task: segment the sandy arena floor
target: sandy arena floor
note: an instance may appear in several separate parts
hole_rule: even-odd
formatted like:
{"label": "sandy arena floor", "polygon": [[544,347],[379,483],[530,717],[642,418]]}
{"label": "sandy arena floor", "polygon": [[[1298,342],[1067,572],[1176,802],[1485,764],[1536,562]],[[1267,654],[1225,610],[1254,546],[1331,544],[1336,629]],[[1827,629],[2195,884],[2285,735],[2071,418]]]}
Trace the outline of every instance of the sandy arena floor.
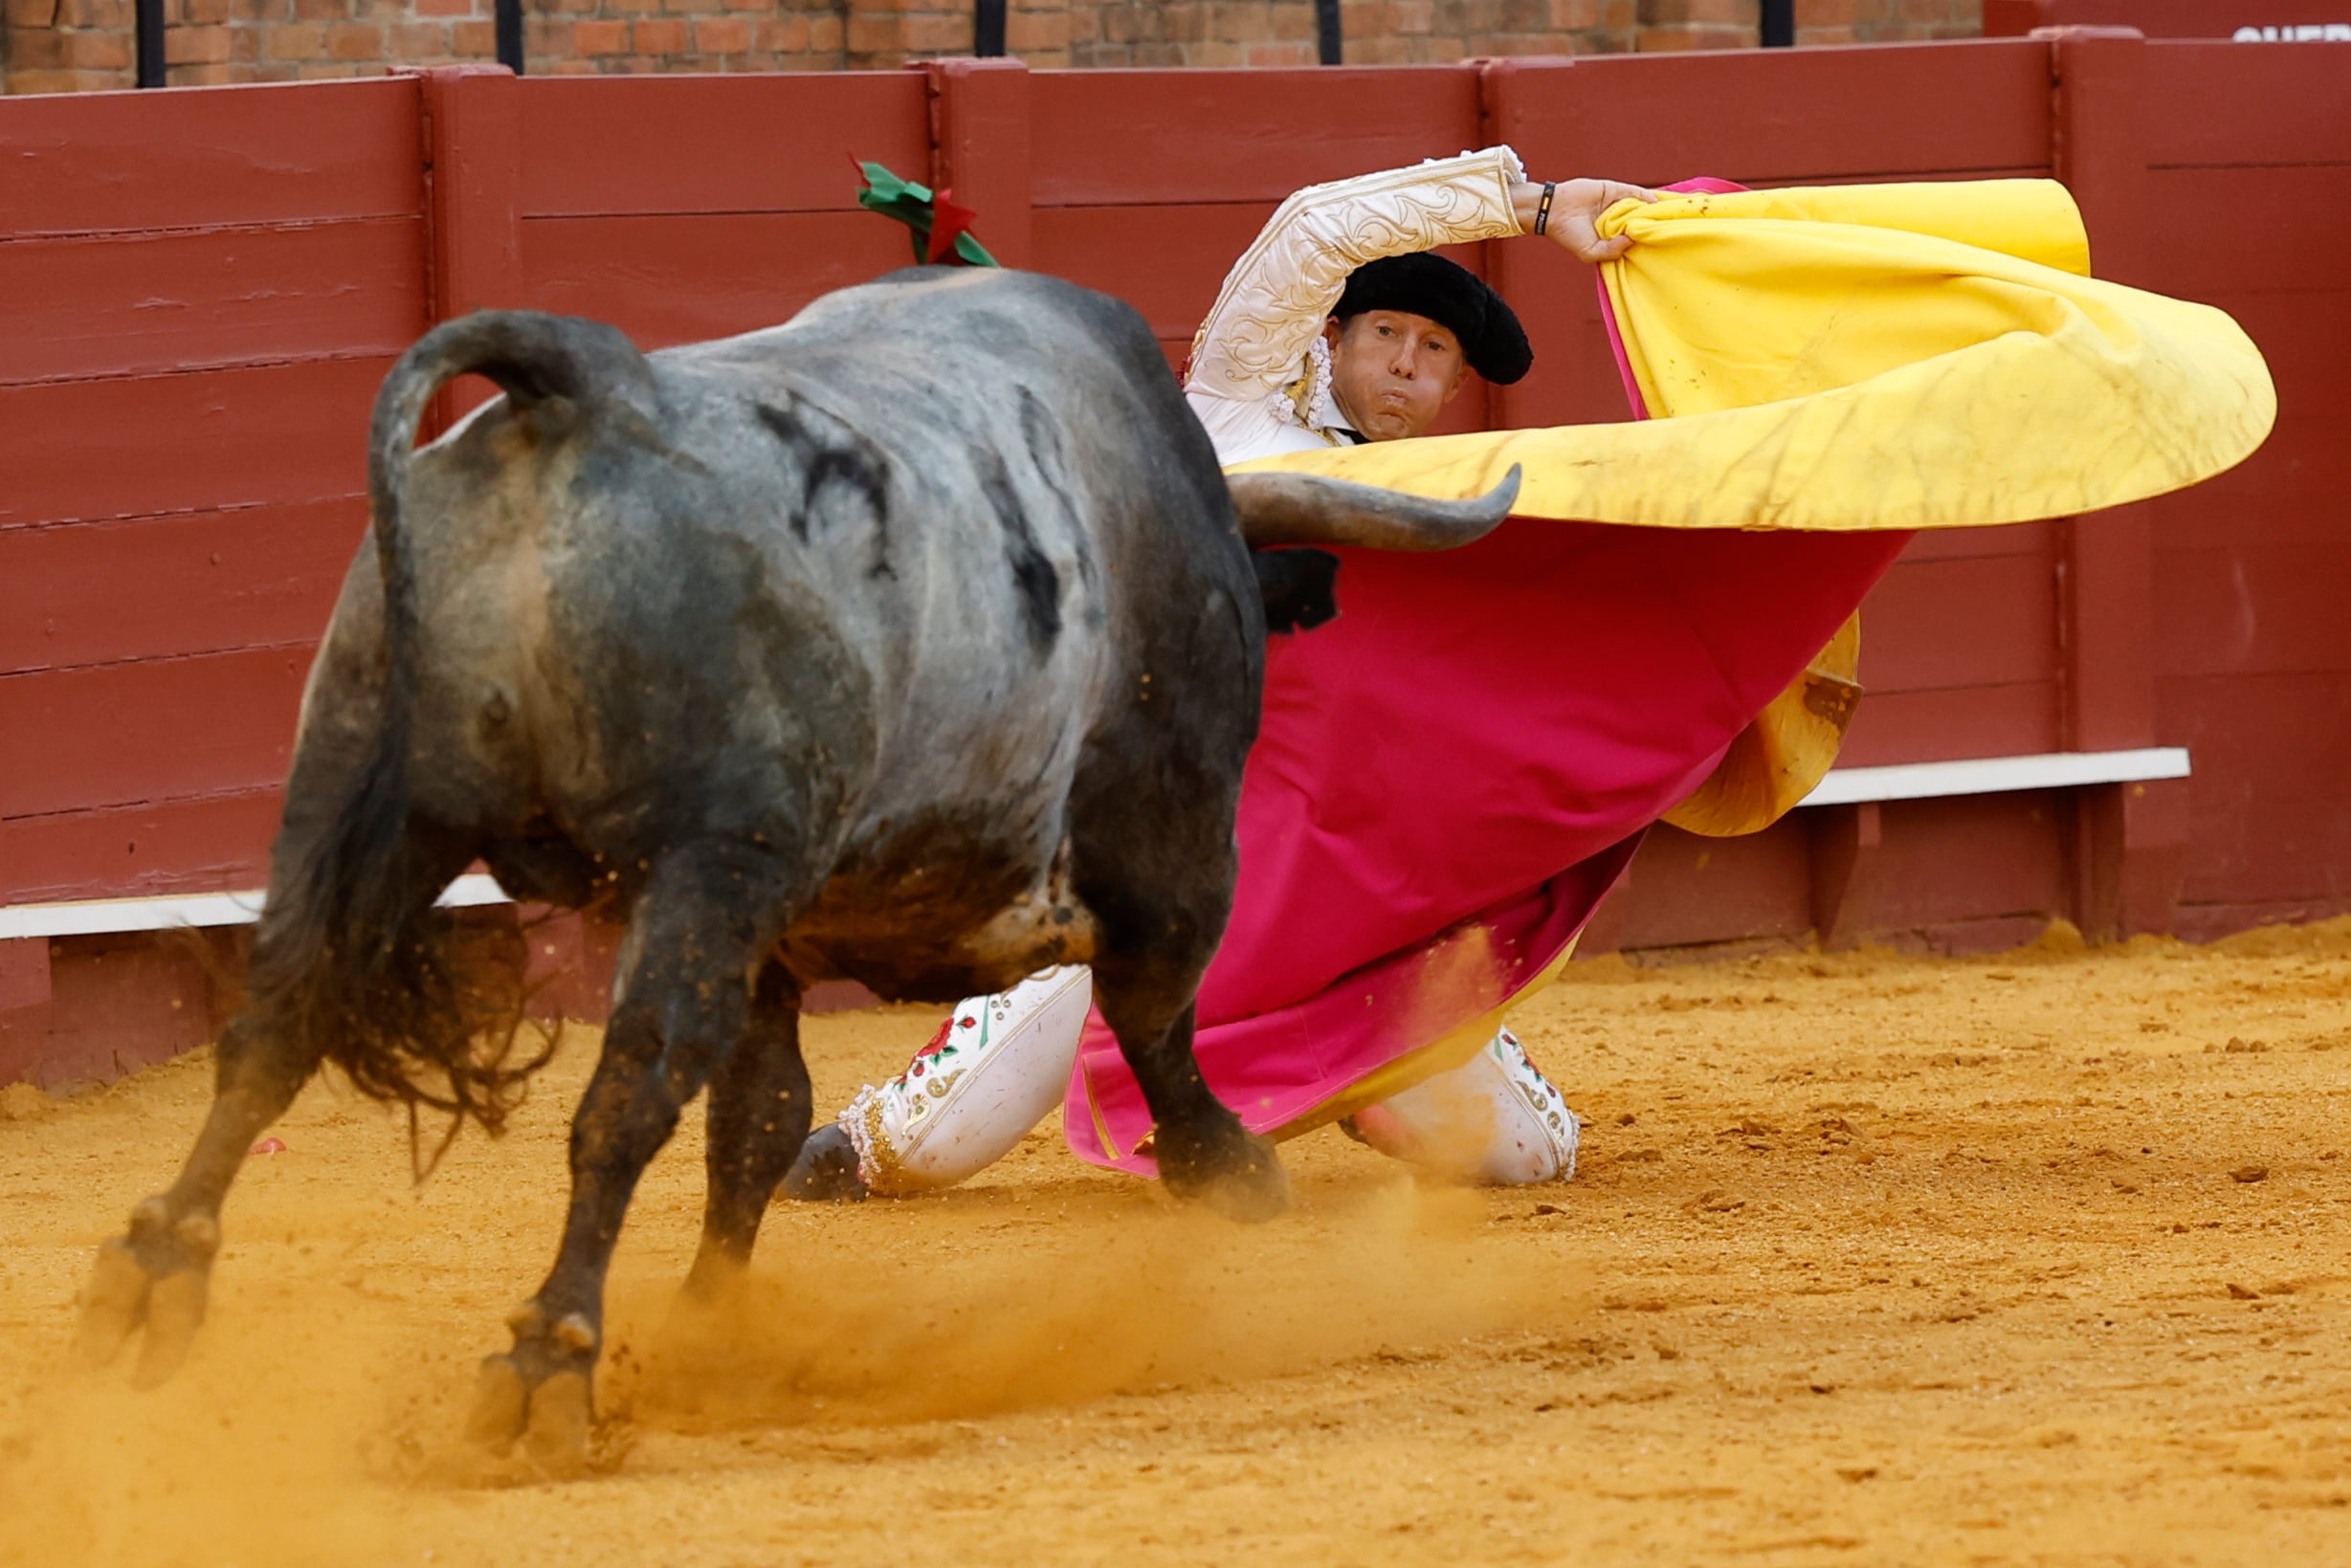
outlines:
{"label": "sandy arena floor", "polygon": [[[2085,956],[2058,942],[1989,961],[1783,957],[1644,973],[1602,960],[1525,1009],[1521,1032],[1588,1120],[1584,1173],[1570,1185],[1497,1193],[1427,1188],[1331,1132],[1288,1145],[1297,1212],[1253,1231],[1169,1208],[1151,1188],[1077,1165],[1051,1128],[966,1191],[921,1202],[772,1211],[745,1311],[717,1331],[668,1312],[699,1222],[699,1135],[682,1136],[647,1177],[615,1269],[609,1474],[566,1485],[457,1482],[453,1440],[474,1364],[549,1258],[563,1192],[563,1131],[593,1038],[580,1029],[503,1144],[469,1137],[419,1192],[399,1120],[330,1086],[308,1093],[233,1195],[208,1338],[179,1380],[154,1395],[60,1369],[73,1295],[98,1241],[168,1177],[202,1114],[210,1070],[190,1059],[68,1104],[0,1094],[0,1563],[112,1565],[1032,1563],[2351,1563],[2351,921],[2193,949],[2153,940]],[[814,1020],[806,1030],[823,1105],[899,1065],[934,1020],[904,1009]]]}

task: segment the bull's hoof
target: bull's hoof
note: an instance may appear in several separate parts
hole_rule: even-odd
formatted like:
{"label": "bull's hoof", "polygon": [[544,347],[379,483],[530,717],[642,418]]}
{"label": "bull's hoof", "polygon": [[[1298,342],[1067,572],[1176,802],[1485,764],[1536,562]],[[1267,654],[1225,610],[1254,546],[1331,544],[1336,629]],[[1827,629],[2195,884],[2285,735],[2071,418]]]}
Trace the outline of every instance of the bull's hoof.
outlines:
{"label": "bull's hoof", "polygon": [[99,1368],[111,1360],[145,1318],[151,1282],[125,1238],[112,1238],[101,1245],[89,1282],[82,1292],[75,1343],[75,1358],[84,1366]]}
{"label": "bull's hoof", "polygon": [[209,1296],[209,1270],[195,1269],[170,1274],[155,1281],[149,1293],[145,1330],[140,1360],[131,1380],[135,1388],[149,1389],[167,1381],[185,1362],[205,1318]]}
{"label": "bull's hoof", "polygon": [[532,1392],[528,1423],[522,1439],[525,1458],[539,1472],[553,1477],[571,1477],[585,1472],[589,1467],[593,1422],[590,1381],[583,1373],[566,1372],[549,1378]]}
{"label": "bull's hoof", "polygon": [[474,1400],[466,1422],[466,1438],[473,1446],[501,1459],[521,1444],[522,1460],[541,1476],[563,1478],[584,1473],[591,1463],[593,1432],[592,1372],[599,1336],[586,1315],[573,1312],[550,1325],[542,1307],[531,1301],[508,1318],[517,1337],[513,1352],[485,1358],[478,1370]]}
{"label": "bull's hoof", "polygon": [[1177,1197],[1204,1203],[1225,1218],[1253,1225],[1269,1221],[1288,1210],[1291,1197],[1289,1181],[1271,1140],[1236,1130],[1231,1137],[1187,1150],[1183,1140],[1163,1135],[1157,1139],[1163,1182]]}
{"label": "bull's hoof", "polygon": [[217,1229],[209,1219],[189,1216],[171,1226],[165,1226],[159,1202],[151,1200],[135,1214],[130,1234],[102,1244],[89,1281],[81,1295],[74,1356],[83,1366],[100,1367],[112,1360],[130,1338],[144,1332],[133,1386],[149,1389],[169,1380],[187,1359],[207,1312],[211,1257],[217,1248]]}
{"label": "bull's hoof", "polygon": [[521,1371],[510,1356],[496,1355],[485,1358],[478,1370],[474,1401],[466,1424],[467,1441],[494,1455],[503,1457],[523,1433],[528,1418],[530,1392]]}
{"label": "bull's hoof", "polygon": [[865,1201],[870,1193],[861,1177],[857,1153],[845,1129],[836,1121],[814,1130],[804,1141],[796,1158],[778,1185],[777,1196],[796,1201],[842,1204]]}

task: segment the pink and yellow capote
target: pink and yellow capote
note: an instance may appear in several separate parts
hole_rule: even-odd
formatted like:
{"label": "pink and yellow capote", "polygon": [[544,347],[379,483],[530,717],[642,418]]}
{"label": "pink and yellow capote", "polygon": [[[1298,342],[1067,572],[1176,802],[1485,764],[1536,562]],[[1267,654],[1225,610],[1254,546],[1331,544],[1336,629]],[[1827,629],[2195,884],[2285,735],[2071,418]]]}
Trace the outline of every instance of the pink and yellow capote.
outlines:
{"label": "pink and yellow capote", "polygon": [[[1244,781],[1235,914],[1199,995],[1196,1049],[1209,1083],[1252,1130],[1285,1137],[1340,1117],[1469,1058],[1515,1005],[1551,980],[1651,825],[1662,820],[1710,835],[1756,831],[1803,799],[1830,766],[1854,707],[1858,605],[1916,531],[2073,516],[2185,487],[2230,467],[2259,446],[2274,417],[2274,394],[2257,350],[2223,312],[2093,279],[2079,212],[2053,182],[2012,181],[1753,191],[1700,180],[1610,210],[1601,228],[1637,242],[1600,272],[1605,316],[1636,418],[1630,423],[1432,437],[1283,455],[1241,466],[1322,474],[1450,499],[1480,495],[1516,463],[1526,479],[1513,519],[1477,545],[1434,557],[1346,552],[1339,620],[1270,649],[1263,726]],[[1150,1114],[1099,1016],[1090,1019],[1063,1103],[1069,1144],[1090,1162],[1150,1175]]]}

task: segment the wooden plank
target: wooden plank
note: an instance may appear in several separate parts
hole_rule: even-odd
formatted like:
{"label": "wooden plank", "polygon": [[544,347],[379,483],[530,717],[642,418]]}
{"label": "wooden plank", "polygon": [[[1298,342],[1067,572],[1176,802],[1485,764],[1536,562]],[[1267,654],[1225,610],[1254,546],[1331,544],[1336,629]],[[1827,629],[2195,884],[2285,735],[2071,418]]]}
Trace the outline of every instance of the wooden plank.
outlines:
{"label": "wooden plank", "polygon": [[2089,235],[2096,276],[2144,286],[2155,236],[2144,148],[2150,118],[2145,40],[2126,30],[2071,30],[2054,40],[2057,80],[2052,135],[2056,176],[2074,196]]}
{"label": "wooden plank", "polygon": [[[2253,526],[2300,526],[2339,535],[2341,529],[2343,479],[2351,465],[2337,424],[2331,430],[2325,422],[2326,407],[2296,408],[2281,399],[2279,425],[2259,452],[2240,466],[2187,492],[2149,503],[2154,515],[2175,519],[2192,509],[2205,513],[2227,539]],[[2337,521],[2330,531],[2322,521],[2330,511]]]}
{"label": "wooden plank", "polygon": [[2288,674],[2169,677],[2157,683],[2162,725],[2167,739],[2191,747],[2197,769],[2190,781],[2191,822],[2184,903],[2237,904],[2296,899],[2351,892],[2351,814],[2343,810],[2344,779],[2351,776],[2351,673],[2340,671]]}
{"label": "wooden plank", "polygon": [[363,493],[366,429],[375,391],[391,362],[372,355],[148,377],[0,387],[0,528],[29,523],[147,515],[211,507],[307,501]]}
{"label": "wooden plank", "polygon": [[153,1066],[204,1043],[212,1031],[206,966],[192,941],[164,942],[148,939],[78,939],[58,942],[55,956],[55,993],[40,1039],[9,1041],[4,1068],[56,1093],[65,1093]]}
{"label": "wooden plank", "polygon": [[2151,170],[2147,176],[2154,210],[2169,213],[2231,210],[2293,215],[2292,221],[2236,225],[2226,245],[2207,245],[2177,236],[2153,248],[2150,275],[2162,292],[2194,299],[2280,294],[2342,293],[2347,285],[2341,259],[2351,254],[2351,163],[2255,167],[2172,167]]}
{"label": "wooden plank", "polygon": [[2258,903],[2215,903],[2183,904],[2178,911],[2172,934],[2184,941],[2201,944],[2256,927],[2282,924],[2302,924],[2325,920],[2351,913],[2351,893]]}
{"label": "wooden plank", "polygon": [[1881,935],[1935,924],[2008,916],[2051,917],[2066,912],[2070,897],[2063,872],[2061,797],[2037,793],[1891,803],[1881,808],[1882,838],[1876,855],[1869,927]]}
{"label": "wooden plank", "polygon": [[2330,542],[2272,543],[2249,539],[2229,546],[2160,551],[2157,557],[2155,582],[2160,675],[2281,674],[2351,671],[2351,617],[2344,614],[2345,585],[2351,585],[2351,540],[2340,536]]}
{"label": "wooden plank", "polygon": [[47,936],[0,939],[0,1013],[27,1007],[46,1006],[52,996],[51,942]]}
{"label": "wooden plank", "polygon": [[[2275,674],[2232,673],[2164,677],[2158,684],[2163,729],[2171,742],[2187,746],[2194,757],[2197,810],[2242,811],[2263,796],[2329,802],[2328,814],[2351,836],[2351,813],[2343,812],[2344,780],[2351,775],[2351,670],[2339,669]],[[2319,862],[2318,869],[2343,881],[2344,858]],[[2247,829],[2257,836],[2263,828],[2258,812],[2251,812]],[[2221,895],[2207,892],[2197,895],[2208,902]]]}
{"label": "wooden plank", "polygon": [[417,85],[412,78],[389,77],[186,93],[20,95],[0,104],[0,234],[12,237],[71,232],[255,225],[420,213],[422,207]]}
{"label": "wooden plank", "polygon": [[302,683],[315,650],[305,644],[0,677],[0,730],[13,750],[38,737],[37,766],[15,761],[0,771],[0,819],[262,788],[286,774]]}
{"label": "wooden plank", "polygon": [[451,320],[478,310],[520,307],[523,300],[520,240],[521,131],[521,80],[500,67],[466,65],[432,69],[423,74],[432,166],[429,195],[431,254],[428,314],[435,321]]}
{"label": "wooden plank", "polygon": [[1158,338],[1187,342],[1216,298],[1226,273],[1273,213],[1275,203],[1256,202],[1132,208],[1042,208],[1033,214],[1033,267],[1125,299],[1142,313]]}
{"label": "wooden plank", "polygon": [[279,791],[275,786],[152,805],[0,820],[0,904],[248,889],[265,885],[268,850],[279,815]]}
{"label": "wooden plank", "polygon": [[[2343,781],[2351,775],[2351,670],[2334,669],[2270,674],[2229,673],[2170,676],[2158,681],[2164,731],[2194,756],[2198,809],[2246,810],[2262,797],[2329,802],[2329,818],[2342,818],[2345,833],[2351,833],[2351,814],[2342,811]],[[2344,858],[2320,863],[2326,873],[2351,887]],[[2262,825],[2256,810],[2248,829],[2257,834]]]}
{"label": "wooden plank", "polygon": [[[2122,507],[2091,521],[2075,521],[2059,532],[2055,585],[2065,746],[2073,750],[2127,750],[2155,742],[2153,551],[2150,517],[2143,507]],[[2144,152],[2148,121],[2156,111],[2148,90],[2147,45],[2130,29],[2071,28],[2054,34],[2056,171],[2081,209],[2098,276],[2142,286],[2148,282],[2157,245],[2155,214]],[[2111,830],[2077,834],[2075,917],[2096,939],[2119,926],[2121,886],[2145,883],[2144,866],[2124,864],[2129,841],[2115,811],[2106,811]]]}
{"label": "wooden plank", "polygon": [[0,244],[0,386],[55,379],[166,373],[206,366],[359,353],[397,355],[423,326],[423,221],[413,215],[282,227],[27,239]]}
{"label": "wooden plank", "polygon": [[[428,145],[426,316],[434,324],[482,310],[521,307],[527,299],[521,254],[521,106],[519,78],[500,66],[462,65],[428,69],[420,74]],[[467,375],[439,387],[420,420],[420,436],[435,439],[465,413],[497,395],[488,379]]]}
{"label": "wooden plank", "polygon": [[[1874,693],[1864,696],[1838,761],[1840,765],[1859,766],[2041,753],[2061,747],[2060,691],[2054,679],[2007,686]],[[1865,651],[1864,683],[1870,680]]]}
{"label": "wooden plank", "polygon": [[724,336],[781,323],[825,291],[868,281],[909,262],[906,229],[881,218],[861,212],[532,219],[523,224],[522,252],[528,296],[535,308],[590,317],[615,324],[647,348]]}
{"label": "wooden plank", "polygon": [[856,210],[854,160],[881,162],[908,179],[925,179],[931,155],[927,84],[920,73],[881,71],[832,74],[531,77],[521,82],[522,213],[526,218],[627,214],[840,211]]}
{"label": "wooden plank", "polygon": [[318,640],[322,635],[344,573],[368,526],[365,498],[345,497],[327,501],[0,532],[0,674]]}
{"label": "wooden plank", "polygon": [[1544,100],[1530,96],[1494,129],[1547,178],[1588,173],[1653,184],[1705,173],[1751,185],[1834,179],[1908,179],[1968,171],[2046,169],[2050,162],[2051,53],[2043,43],[2000,40],[1944,44],[1930,48],[1884,46],[1578,58]]}
{"label": "wooden plank", "polygon": [[2055,583],[2052,561],[2044,555],[1898,561],[1863,604],[1864,640],[1861,677],[1872,694],[2017,685],[2054,678],[2058,668]]}
{"label": "wooden plank", "polygon": [[975,232],[991,254],[1006,267],[1032,267],[1031,94],[1027,65],[1014,58],[958,58],[926,62],[934,137],[929,185],[979,214]]}
{"label": "wooden plank", "polygon": [[2135,749],[2156,743],[2153,681],[2158,635],[2153,591],[2153,548],[2151,518],[2143,506],[2125,506],[2075,520],[2062,533],[2055,583],[2057,591],[2058,666],[2066,696],[2064,744],[2068,750],[2101,751]]}
{"label": "wooden plank", "polygon": [[2158,549],[2232,548],[2251,540],[2272,544],[2335,543],[2344,537],[2341,488],[2321,483],[2244,482],[2227,490],[2228,475],[2197,488],[2148,503]]}
{"label": "wooden plank", "polygon": [[[1038,208],[1279,201],[1300,187],[1450,155],[1478,145],[1479,105],[1476,71],[1468,66],[1295,69],[1038,72],[1033,74],[1033,196]],[[1137,157],[1138,148],[1161,150],[1161,156]]]}
{"label": "wooden plank", "polygon": [[1762,832],[1731,839],[1703,838],[1662,826],[1652,830],[1637,852],[1625,886],[1610,896],[1625,900],[1617,944],[1622,948],[1658,948],[1762,939],[1800,941],[1811,928],[1805,828],[1800,818],[1789,818]]}
{"label": "wooden plank", "polygon": [[2345,51],[2340,46],[2274,47],[2218,42],[2167,41],[2147,44],[2149,99],[2162,108],[2149,118],[2147,162],[2152,166],[2351,164],[2351,91],[2345,91]]}

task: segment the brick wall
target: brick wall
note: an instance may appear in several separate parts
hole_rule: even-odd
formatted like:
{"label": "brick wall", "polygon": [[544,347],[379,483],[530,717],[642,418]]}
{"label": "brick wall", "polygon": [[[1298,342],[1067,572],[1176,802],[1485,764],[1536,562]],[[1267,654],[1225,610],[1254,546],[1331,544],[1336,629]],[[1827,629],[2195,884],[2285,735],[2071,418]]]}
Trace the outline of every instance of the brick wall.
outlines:
{"label": "brick wall", "polygon": [[[525,0],[527,69],[532,73],[872,69],[972,49],[972,9],[967,0]],[[169,81],[184,85],[373,74],[393,65],[491,60],[495,55],[491,0],[164,0]],[[1757,0],[1342,0],[1347,63],[1446,62],[1470,56],[1618,53],[1751,46],[1757,35]],[[1313,64],[1316,55],[1313,0],[1010,0],[1008,47],[1036,67],[1214,67]],[[132,0],[0,0],[0,81],[12,93],[120,88],[134,85]],[[1981,0],[1796,0],[1802,44],[1976,35],[1981,30]]]}

